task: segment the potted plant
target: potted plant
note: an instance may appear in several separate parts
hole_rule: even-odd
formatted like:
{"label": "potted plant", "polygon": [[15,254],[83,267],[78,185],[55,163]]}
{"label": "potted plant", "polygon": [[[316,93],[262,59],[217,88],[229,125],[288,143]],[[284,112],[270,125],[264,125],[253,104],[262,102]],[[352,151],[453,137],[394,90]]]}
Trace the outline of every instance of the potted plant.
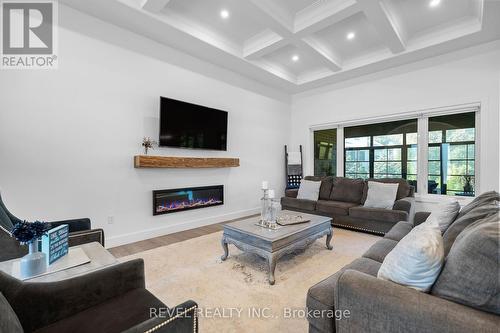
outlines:
{"label": "potted plant", "polygon": [[144,152],[146,156],[148,152],[148,149],[154,149],[153,145],[156,144],[156,141],[151,140],[151,138],[149,137],[144,137],[143,140],[142,145],[144,148]]}
{"label": "potted plant", "polygon": [[44,272],[47,267],[46,258],[46,254],[42,252],[39,252],[38,244],[40,239],[50,228],[50,224],[39,221],[30,222],[26,221],[22,221],[15,224],[10,234],[23,245],[28,245],[29,253],[21,258],[20,266],[21,270],[21,276],[25,277],[34,276]]}
{"label": "potted plant", "polygon": [[463,177],[464,186],[463,187],[464,193],[471,193],[473,192],[472,177],[472,176],[467,175]]}

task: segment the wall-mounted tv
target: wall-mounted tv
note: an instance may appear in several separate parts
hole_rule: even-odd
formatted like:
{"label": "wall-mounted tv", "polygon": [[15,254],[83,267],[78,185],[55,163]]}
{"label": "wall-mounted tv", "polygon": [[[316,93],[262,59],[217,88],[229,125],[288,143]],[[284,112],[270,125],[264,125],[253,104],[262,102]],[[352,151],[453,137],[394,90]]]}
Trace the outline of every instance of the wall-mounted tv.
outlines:
{"label": "wall-mounted tv", "polygon": [[191,148],[217,150],[227,150],[227,132],[228,112],[173,99],[162,97],[160,99],[160,132],[159,145],[166,147]]}

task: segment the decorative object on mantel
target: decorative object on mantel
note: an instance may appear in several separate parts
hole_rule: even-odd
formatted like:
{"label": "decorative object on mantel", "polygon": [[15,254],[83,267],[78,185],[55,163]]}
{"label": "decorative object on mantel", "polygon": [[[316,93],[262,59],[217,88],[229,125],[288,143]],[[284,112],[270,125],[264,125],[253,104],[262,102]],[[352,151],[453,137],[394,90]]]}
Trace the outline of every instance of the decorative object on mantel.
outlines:
{"label": "decorative object on mantel", "polygon": [[239,158],[206,158],[184,157],[162,156],[154,156],[138,155],[134,157],[134,167],[137,168],[214,168],[235,167],[239,167]]}
{"label": "decorative object on mantel", "polygon": [[144,137],[143,140],[142,145],[144,148],[144,152],[146,156],[148,153],[148,149],[154,149],[154,145],[158,143],[157,142],[153,140],[149,137]]}
{"label": "decorative object on mantel", "polygon": [[279,228],[276,223],[278,212],[281,208],[279,201],[275,200],[275,194],[274,190],[268,188],[268,181],[263,181],[262,184],[263,197],[261,199],[261,216],[259,222],[256,224],[262,227],[274,230]]}
{"label": "decorative object on mantel", "polygon": [[47,269],[46,254],[39,251],[38,244],[39,238],[43,236],[49,230],[50,226],[48,223],[39,221],[31,222],[23,221],[15,224],[12,229],[11,234],[14,237],[22,244],[27,244],[29,247],[29,253],[21,258],[20,267],[22,277],[23,276],[33,276],[44,272]]}

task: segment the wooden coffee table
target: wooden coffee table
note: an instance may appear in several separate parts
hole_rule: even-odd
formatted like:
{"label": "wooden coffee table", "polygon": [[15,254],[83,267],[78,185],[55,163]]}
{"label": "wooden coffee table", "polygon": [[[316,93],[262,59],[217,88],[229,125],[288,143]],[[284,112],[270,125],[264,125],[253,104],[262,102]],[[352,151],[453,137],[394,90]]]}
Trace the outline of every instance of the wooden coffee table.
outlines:
{"label": "wooden coffee table", "polygon": [[242,251],[254,253],[262,257],[268,261],[269,269],[269,282],[272,286],[275,282],[274,274],[277,261],[282,256],[293,252],[299,249],[303,249],[321,237],[326,236],[326,245],[327,249],[331,250],[333,246],[329,245],[333,235],[333,229],[331,225],[331,218],[327,217],[284,210],[281,214],[301,215],[303,218],[311,220],[305,223],[287,226],[279,226],[277,230],[272,230],[261,227],[255,224],[259,221],[259,217],[251,218],[231,223],[225,225],[221,242],[224,252],[221,258],[224,262],[228,256],[228,244],[233,244]]}

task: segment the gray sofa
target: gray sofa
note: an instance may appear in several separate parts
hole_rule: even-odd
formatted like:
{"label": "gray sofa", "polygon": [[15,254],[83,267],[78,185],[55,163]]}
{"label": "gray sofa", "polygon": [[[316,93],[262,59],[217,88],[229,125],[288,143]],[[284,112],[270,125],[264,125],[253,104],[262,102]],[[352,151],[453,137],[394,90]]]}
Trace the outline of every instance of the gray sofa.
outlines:
{"label": "gray sofa", "polygon": [[305,180],[321,181],[319,197],[317,201],[297,199],[298,189],[286,190],[285,195],[280,201],[283,209],[327,216],[331,217],[334,226],[363,231],[383,235],[391,229],[398,221],[413,221],[414,211],[414,188],[405,179],[397,178],[369,179],[374,181],[388,183],[399,183],[396,201],[392,209],[368,208],[362,207],[367,197],[368,184],[366,180],[340,177],[327,177],[323,178],[307,176]]}
{"label": "gray sofa", "polygon": [[[310,314],[309,319],[309,333],[340,332],[462,332],[498,332],[500,325],[500,285],[498,281],[499,226],[499,193],[489,192],[478,197],[470,204],[463,208],[455,220],[443,234],[446,259],[440,275],[429,293],[425,293],[388,281],[377,279],[377,273],[385,257],[413,227],[425,221],[430,213],[420,212],[416,213],[414,222],[399,222],[381,239],[370,248],[364,255],[310,288],[307,295],[307,306]],[[478,226],[484,225],[486,221],[494,226],[489,235],[491,241],[484,255],[472,255],[475,249],[468,249],[459,255],[458,245],[452,246],[467,237],[473,237]],[[351,313],[349,318],[336,319],[325,314],[347,310]],[[452,295],[466,293],[467,301],[458,302]],[[485,242],[477,241],[471,242],[476,247],[486,246]],[[490,307],[485,310],[485,303],[490,303]]]}

